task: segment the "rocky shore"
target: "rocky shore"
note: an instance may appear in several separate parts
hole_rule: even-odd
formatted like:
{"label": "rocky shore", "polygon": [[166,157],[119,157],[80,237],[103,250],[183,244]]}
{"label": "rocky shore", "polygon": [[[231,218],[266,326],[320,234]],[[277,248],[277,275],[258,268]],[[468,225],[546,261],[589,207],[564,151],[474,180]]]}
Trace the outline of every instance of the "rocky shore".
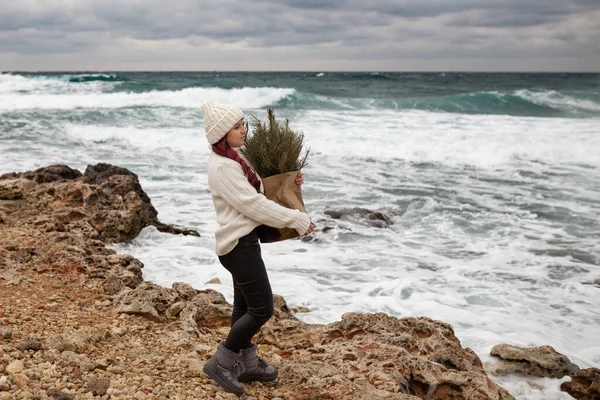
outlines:
{"label": "rocky shore", "polygon": [[[168,289],[142,280],[142,263],[129,255],[118,255],[104,244],[131,240],[147,225],[172,234],[198,235],[192,230],[163,224],[134,173],[119,167],[99,163],[82,173],[60,164],[25,173],[10,173],[0,176],[0,399],[235,399],[202,373],[201,368],[228,331],[231,307],[220,293],[210,290],[198,290],[181,281]],[[345,314],[341,320],[327,325],[308,325],[296,319],[281,296],[275,296],[275,315],[258,335],[259,352],[279,367],[280,377],[273,383],[245,383],[245,399],[403,399],[511,399],[515,398],[489,378],[480,359],[472,350],[462,347],[449,324],[425,318],[395,318],[382,314]],[[487,370],[499,374],[511,372],[558,377],[573,376],[562,388],[578,399],[600,399],[600,370],[581,370],[550,348],[524,350],[506,346],[493,349],[505,362]]]}

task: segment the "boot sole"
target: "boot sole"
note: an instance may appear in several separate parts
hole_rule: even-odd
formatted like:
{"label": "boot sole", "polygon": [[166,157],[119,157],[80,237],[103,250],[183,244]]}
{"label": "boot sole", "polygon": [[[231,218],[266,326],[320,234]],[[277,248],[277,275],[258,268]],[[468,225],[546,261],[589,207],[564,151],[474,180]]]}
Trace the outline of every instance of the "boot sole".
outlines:
{"label": "boot sole", "polygon": [[203,372],[219,384],[222,388],[231,393],[233,393],[239,396],[240,396],[244,393],[243,390],[239,390],[236,388],[232,387],[227,384],[227,382],[222,379],[218,375],[205,365],[203,368]]}
{"label": "boot sole", "polygon": [[267,382],[275,380],[278,376],[278,374],[277,374],[273,376],[266,376],[268,377],[262,376],[251,376],[245,377],[241,376],[237,379],[241,382],[249,382],[256,381]]}

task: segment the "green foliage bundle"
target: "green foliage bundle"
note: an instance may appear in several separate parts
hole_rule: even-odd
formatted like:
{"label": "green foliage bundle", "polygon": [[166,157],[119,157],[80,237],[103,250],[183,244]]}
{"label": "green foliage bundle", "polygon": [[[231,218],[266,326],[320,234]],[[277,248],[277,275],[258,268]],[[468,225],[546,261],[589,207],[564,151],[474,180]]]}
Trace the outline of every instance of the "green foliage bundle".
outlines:
{"label": "green foliage bundle", "polygon": [[252,123],[252,134],[247,136],[245,144],[240,150],[242,154],[251,164],[259,175],[264,178],[282,173],[300,170],[306,166],[309,150],[302,155],[304,144],[304,135],[302,132],[293,130],[289,127],[289,120],[285,118],[285,122],[280,122],[276,120],[274,110],[270,107],[268,110],[268,119],[267,123],[262,123],[259,119],[255,117]]}

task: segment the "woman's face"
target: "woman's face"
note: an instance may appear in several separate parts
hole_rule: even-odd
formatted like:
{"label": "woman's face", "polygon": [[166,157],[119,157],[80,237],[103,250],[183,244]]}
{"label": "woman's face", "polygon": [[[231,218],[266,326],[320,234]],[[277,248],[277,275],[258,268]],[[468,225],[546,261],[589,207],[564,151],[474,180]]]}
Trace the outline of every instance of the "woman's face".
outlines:
{"label": "woman's face", "polygon": [[234,126],[226,135],[226,140],[229,147],[240,147],[245,144],[246,130],[244,124],[244,120],[240,119]]}

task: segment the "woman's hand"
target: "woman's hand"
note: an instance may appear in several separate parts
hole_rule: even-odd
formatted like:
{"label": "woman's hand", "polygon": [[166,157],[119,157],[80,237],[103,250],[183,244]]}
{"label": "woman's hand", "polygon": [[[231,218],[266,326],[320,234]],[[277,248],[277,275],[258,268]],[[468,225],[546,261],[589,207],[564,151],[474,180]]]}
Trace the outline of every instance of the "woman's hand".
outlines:
{"label": "woman's hand", "polygon": [[295,181],[298,186],[301,187],[304,182],[303,175],[302,171],[301,173],[300,171],[297,176]]}
{"label": "woman's hand", "polygon": [[315,224],[311,223],[308,229],[304,235],[304,236],[308,235],[313,232],[316,226]]}

